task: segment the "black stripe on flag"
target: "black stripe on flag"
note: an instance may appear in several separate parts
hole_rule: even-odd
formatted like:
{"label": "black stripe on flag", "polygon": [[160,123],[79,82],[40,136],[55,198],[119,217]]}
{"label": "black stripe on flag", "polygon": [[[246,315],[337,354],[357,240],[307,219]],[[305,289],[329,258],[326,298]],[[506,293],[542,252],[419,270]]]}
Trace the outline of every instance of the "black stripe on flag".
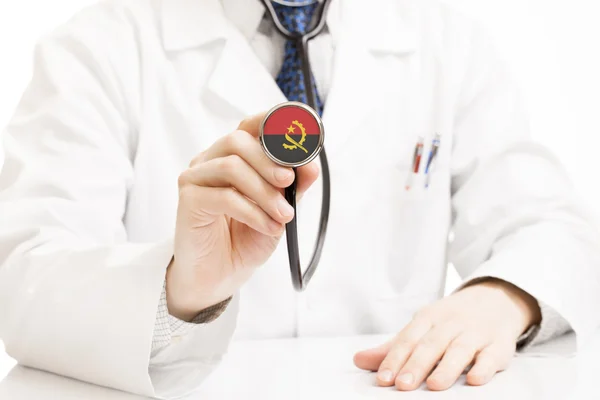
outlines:
{"label": "black stripe on flag", "polygon": [[[289,150],[284,148],[282,144],[293,145],[286,139],[285,134],[279,135],[270,134],[263,136],[265,146],[274,157],[286,163],[301,163],[312,155],[318,147],[320,139],[320,135],[307,135],[302,145],[308,152],[308,153],[299,148]],[[290,137],[299,143],[303,135],[290,135]]]}

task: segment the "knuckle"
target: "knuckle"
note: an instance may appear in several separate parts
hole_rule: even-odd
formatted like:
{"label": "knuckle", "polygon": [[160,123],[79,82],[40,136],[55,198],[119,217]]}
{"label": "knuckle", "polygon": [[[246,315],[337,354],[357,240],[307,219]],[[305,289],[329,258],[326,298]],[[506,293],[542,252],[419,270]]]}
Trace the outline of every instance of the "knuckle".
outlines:
{"label": "knuckle", "polygon": [[248,137],[249,133],[244,130],[238,129],[231,133],[232,138],[237,142],[235,143],[239,143],[240,140],[244,140]]}
{"label": "knuckle", "polygon": [[487,361],[488,365],[500,366],[499,365],[503,362],[506,357],[504,357],[500,352],[494,351],[496,352],[489,352],[487,353],[485,358]]}
{"label": "knuckle", "polygon": [[432,319],[432,310],[430,306],[427,306],[420,309],[413,314],[413,321],[416,321],[429,323]]}
{"label": "knuckle", "polygon": [[444,323],[439,324],[439,328],[444,332],[446,332],[461,333],[465,331],[465,327],[464,323],[460,320],[455,319],[451,319],[447,321],[442,322]]}
{"label": "knuckle", "polygon": [[178,188],[178,193],[180,204],[187,204],[198,195],[197,188],[193,184],[187,183],[183,182],[185,183],[180,184]]}
{"label": "knuckle", "polygon": [[241,130],[241,127],[247,126],[252,123],[254,117],[252,116],[245,116],[247,117],[243,118],[239,125],[239,126]]}
{"label": "knuckle", "polygon": [[240,130],[236,130],[229,134],[224,138],[225,142],[225,146],[228,148],[231,153],[235,154],[239,153],[242,149],[243,145],[242,144],[245,140],[248,133],[244,131]]}
{"label": "knuckle", "polygon": [[433,348],[438,347],[438,338],[432,334],[428,334],[426,335],[420,339],[416,346],[416,350],[428,350]]}
{"label": "knuckle", "polygon": [[236,155],[230,155],[220,159],[217,164],[218,169],[220,174],[228,175],[229,176],[233,174],[240,169],[242,162],[241,158]]}
{"label": "knuckle", "polygon": [[485,357],[490,359],[502,364],[506,361],[509,361],[512,357],[514,355],[515,351],[514,347],[503,346],[497,345],[499,346],[491,346],[486,349]]}
{"label": "knuckle", "polygon": [[465,338],[457,338],[450,344],[450,348],[453,353],[474,354],[477,350],[477,346],[471,341]]}
{"label": "knuckle", "polygon": [[181,189],[185,187],[190,183],[191,179],[191,169],[187,169],[181,173],[178,177],[178,187]]}
{"label": "knuckle", "polygon": [[433,353],[438,346],[436,346],[436,342],[432,339],[425,339],[421,341],[416,345],[413,353],[417,358],[426,355]]}
{"label": "knuckle", "polygon": [[276,207],[277,207],[278,204],[280,200],[285,200],[285,198],[279,191],[268,184],[264,185],[263,184],[262,190],[265,194],[267,200],[271,206]]}
{"label": "knuckle", "polygon": [[481,349],[494,342],[493,336],[484,331],[479,330],[475,328],[476,329],[471,329],[467,330],[465,334],[460,336],[465,336],[459,339],[472,344],[472,346],[478,348],[476,349]]}
{"label": "knuckle", "polygon": [[202,152],[198,154],[189,162],[188,168],[191,168],[201,163],[203,159],[204,155],[204,152]]}
{"label": "knuckle", "polygon": [[229,152],[234,152],[232,151],[236,149],[236,140],[237,142],[236,134],[237,130],[233,132],[228,134],[221,138],[220,141],[222,142],[222,146]]}
{"label": "knuckle", "polygon": [[238,194],[236,190],[235,189],[231,187],[226,187],[228,188],[222,188],[221,193],[221,195],[224,201],[228,203],[232,203],[236,202],[238,198]]}
{"label": "knuckle", "polygon": [[395,351],[399,353],[405,351],[409,351],[414,348],[417,344],[417,342],[409,338],[402,338],[397,340],[394,346]]}
{"label": "knuckle", "polygon": [[403,331],[398,334],[393,340],[393,349],[404,349],[408,348],[412,349],[417,343],[419,341],[415,339],[415,338]]}
{"label": "knuckle", "polygon": [[501,362],[495,358],[489,357],[484,357],[486,358],[479,357],[475,362],[478,371],[487,371],[487,373],[491,373],[496,372],[502,369]]}

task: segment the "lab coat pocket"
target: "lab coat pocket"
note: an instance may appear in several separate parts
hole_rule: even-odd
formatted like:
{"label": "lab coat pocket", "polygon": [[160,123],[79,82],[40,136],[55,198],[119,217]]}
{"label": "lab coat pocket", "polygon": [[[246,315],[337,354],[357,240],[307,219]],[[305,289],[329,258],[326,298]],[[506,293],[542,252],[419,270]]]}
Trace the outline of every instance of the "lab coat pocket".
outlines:
{"label": "lab coat pocket", "polygon": [[[412,173],[410,163],[403,162],[391,169],[390,185],[386,195],[391,201],[385,203],[387,219],[384,223],[385,229],[385,251],[376,261],[374,268],[374,292],[378,298],[385,299],[394,298],[400,296],[417,296],[434,291],[438,280],[436,275],[431,279],[433,274],[440,274],[436,269],[438,254],[431,254],[440,248],[431,248],[432,243],[428,238],[431,220],[430,214],[435,206],[436,197],[436,191],[431,188],[425,188],[425,178],[422,165],[418,174]],[[407,180],[410,180],[410,187],[407,187]]]}

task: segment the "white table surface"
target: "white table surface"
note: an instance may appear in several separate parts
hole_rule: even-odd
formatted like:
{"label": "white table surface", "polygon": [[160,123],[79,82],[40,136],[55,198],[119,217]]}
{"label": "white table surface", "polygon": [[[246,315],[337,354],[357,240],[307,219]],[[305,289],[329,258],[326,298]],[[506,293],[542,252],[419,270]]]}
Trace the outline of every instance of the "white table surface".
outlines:
{"label": "white table surface", "polygon": [[[567,399],[600,399],[598,388],[600,372],[597,361],[600,357],[600,335],[577,355],[573,355],[574,341],[573,336],[566,336],[545,346],[515,357],[509,370],[498,375],[490,384],[480,387],[469,387],[464,384],[464,379],[445,392],[431,392],[423,388],[413,392],[398,392],[391,388],[381,388],[374,385],[375,374],[356,369],[351,362],[355,351],[378,343],[385,338],[373,336],[315,339],[296,339],[238,342],[233,343],[229,353],[222,365],[207,380],[200,391],[189,399],[378,399],[428,399],[441,400],[454,399],[493,400],[538,399],[542,400]],[[39,371],[18,366],[4,354],[0,352],[0,399],[5,400],[81,400],[133,400],[141,397],[91,385]]]}

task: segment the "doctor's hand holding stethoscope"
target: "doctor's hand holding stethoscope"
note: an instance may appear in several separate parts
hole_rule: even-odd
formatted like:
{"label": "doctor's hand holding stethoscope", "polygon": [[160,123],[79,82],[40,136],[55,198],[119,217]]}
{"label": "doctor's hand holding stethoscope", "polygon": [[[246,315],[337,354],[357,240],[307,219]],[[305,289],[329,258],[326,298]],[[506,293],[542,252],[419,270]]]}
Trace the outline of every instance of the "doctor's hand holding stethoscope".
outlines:
{"label": "doctor's hand holding stethoscope", "polygon": [[192,161],[188,170],[182,173],[179,180],[179,202],[173,263],[167,270],[167,284],[174,290],[167,290],[170,314],[185,320],[190,320],[201,310],[226,301],[249,279],[253,271],[267,260],[275,249],[284,231],[285,226],[294,216],[294,209],[283,196],[283,190],[297,180],[297,195],[301,196],[315,181],[319,174],[319,168],[314,162],[298,168],[295,175],[292,169],[278,165],[267,157],[257,139],[264,115],[258,115],[242,121],[237,130],[223,137]]}

